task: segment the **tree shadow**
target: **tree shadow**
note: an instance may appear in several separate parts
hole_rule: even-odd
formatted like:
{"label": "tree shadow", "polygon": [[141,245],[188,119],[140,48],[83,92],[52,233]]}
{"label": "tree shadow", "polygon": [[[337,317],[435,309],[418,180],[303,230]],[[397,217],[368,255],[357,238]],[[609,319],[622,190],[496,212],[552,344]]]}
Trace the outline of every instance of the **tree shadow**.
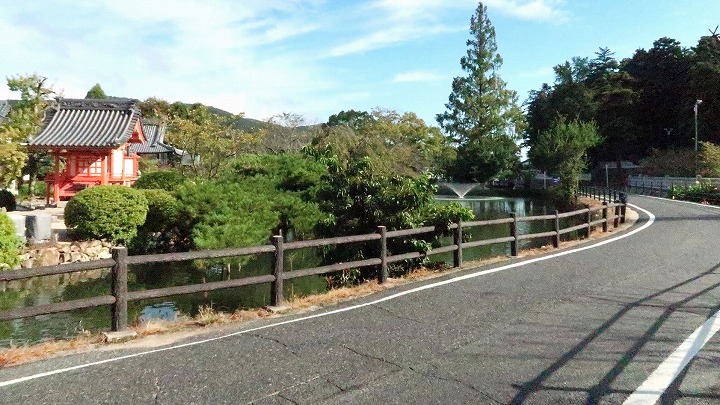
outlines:
{"label": "tree shadow", "polygon": [[[720,268],[720,263],[708,270],[686,280],[627,304],[621,304],[624,306],[601,325],[594,330],[552,364],[539,373],[536,377],[520,385],[513,385],[519,390],[510,403],[517,404],[524,403],[532,393],[544,390],[573,391],[587,392],[586,404],[597,404],[603,397],[613,393],[632,393],[625,391],[611,389],[611,385],[625,369],[641,350],[653,337],[672,314],[694,299],[706,294],[720,286],[720,282],[711,285],[697,292],[663,306],[664,310],[638,339],[623,353],[598,383],[593,386],[585,388],[552,387],[545,384],[551,376],[575,358],[595,340],[632,310],[648,305],[649,301],[667,293],[711,275],[717,275]],[[681,397],[720,399],[720,395],[681,394],[679,387],[687,372],[690,362],[672,384],[676,388],[668,391],[666,400],[672,402]],[[709,317],[720,309],[720,304],[706,309]]]}

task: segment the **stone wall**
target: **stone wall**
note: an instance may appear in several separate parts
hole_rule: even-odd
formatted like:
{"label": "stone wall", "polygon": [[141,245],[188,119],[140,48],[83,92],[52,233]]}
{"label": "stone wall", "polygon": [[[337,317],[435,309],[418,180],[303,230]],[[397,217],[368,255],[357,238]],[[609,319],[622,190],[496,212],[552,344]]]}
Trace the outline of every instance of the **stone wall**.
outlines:
{"label": "stone wall", "polygon": [[94,260],[107,259],[112,257],[111,252],[112,245],[108,242],[94,241],[83,241],[81,242],[60,242],[52,244],[42,245],[37,245],[26,247],[21,258],[20,268],[28,268],[54,265],[77,262],[85,262]]}

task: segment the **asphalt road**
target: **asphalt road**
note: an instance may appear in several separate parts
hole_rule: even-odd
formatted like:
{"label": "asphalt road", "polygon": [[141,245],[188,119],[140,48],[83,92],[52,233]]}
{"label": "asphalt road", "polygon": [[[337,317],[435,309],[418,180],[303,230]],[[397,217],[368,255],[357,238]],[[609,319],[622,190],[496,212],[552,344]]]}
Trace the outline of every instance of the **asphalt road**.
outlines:
{"label": "asphalt road", "polygon": [[[651,393],[661,390],[660,403],[697,404],[720,403],[720,334],[714,335],[713,316],[720,308],[720,209],[642,197],[631,197],[631,202],[655,215],[654,223],[645,212],[622,239],[567,253],[470,270],[426,282],[403,287],[310,314],[261,321],[220,331],[208,341],[190,340],[183,346],[142,353],[140,349],[97,352],[60,357],[0,371],[0,404],[206,404],[403,403],[483,404],[506,403],[548,404],[619,403],[640,398],[637,403],[654,403]],[[683,355],[688,366],[671,363],[683,341],[691,350]],[[656,377],[669,367],[673,376],[664,387]],[[688,338],[697,330],[705,344]]]}

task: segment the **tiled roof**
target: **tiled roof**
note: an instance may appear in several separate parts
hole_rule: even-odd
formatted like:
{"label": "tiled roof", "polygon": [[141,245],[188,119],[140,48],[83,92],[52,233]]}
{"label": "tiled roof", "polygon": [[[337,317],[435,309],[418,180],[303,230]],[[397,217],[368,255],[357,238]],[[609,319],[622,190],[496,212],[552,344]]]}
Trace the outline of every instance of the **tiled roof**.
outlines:
{"label": "tiled roof", "polygon": [[7,115],[10,111],[11,106],[9,100],[0,100],[0,121],[1,121],[7,117]]}
{"label": "tiled roof", "polygon": [[81,147],[114,148],[124,144],[129,140],[133,133],[135,126],[141,115],[137,100],[129,99],[95,100],[85,99],[61,99],[56,106],[51,106],[46,115],[46,125],[40,133],[31,139],[29,145],[42,148],[53,147]]}
{"label": "tiled roof", "polygon": [[130,145],[130,151],[141,154],[146,153],[171,153],[176,150],[172,147],[163,143],[166,130],[166,126],[150,123],[143,123],[142,126],[147,142],[144,144],[134,143]]}

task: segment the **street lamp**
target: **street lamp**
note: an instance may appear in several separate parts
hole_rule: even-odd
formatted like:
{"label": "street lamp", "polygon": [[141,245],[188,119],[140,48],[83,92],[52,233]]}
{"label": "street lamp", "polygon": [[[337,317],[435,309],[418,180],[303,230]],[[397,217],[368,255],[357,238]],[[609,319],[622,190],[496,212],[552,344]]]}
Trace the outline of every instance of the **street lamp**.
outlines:
{"label": "street lamp", "polygon": [[698,107],[702,102],[702,100],[698,99],[697,99],[694,106],[695,124],[695,152],[697,156],[698,150]]}

